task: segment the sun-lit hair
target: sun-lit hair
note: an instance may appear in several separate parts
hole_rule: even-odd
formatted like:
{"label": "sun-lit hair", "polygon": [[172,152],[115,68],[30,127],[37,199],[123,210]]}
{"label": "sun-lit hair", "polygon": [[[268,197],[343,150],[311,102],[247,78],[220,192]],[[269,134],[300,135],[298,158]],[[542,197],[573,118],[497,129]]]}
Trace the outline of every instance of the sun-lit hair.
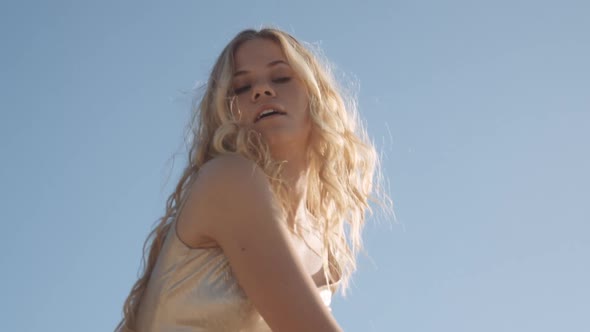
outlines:
{"label": "sun-lit hair", "polygon": [[[191,121],[193,135],[188,154],[188,162],[174,191],[167,200],[166,213],[149,235],[144,244],[143,270],[125,302],[123,311],[124,317],[115,331],[135,331],[137,309],[155,265],[166,235],[175,217],[179,214],[178,207],[195,175],[206,162],[222,154],[237,153],[255,162],[267,175],[276,198],[285,217],[291,207],[288,200],[286,187],[281,179],[282,161],[272,159],[269,148],[258,133],[251,128],[240,126],[232,105],[235,96],[231,87],[235,53],[241,44],[249,40],[261,38],[276,42],[281,48],[288,62],[307,89],[312,127],[310,143],[307,154],[309,179],[306,206],[314,222],[311,231],[318,232],[323,240],[324,248],[321,254],[326,280],[335,281],[339,279],[338,288],[345,297],[351,275],[356,269],[356,255],[363,248],[361,235],[365,220],[365,212],[370,211],[369,200],[380,202],[373,194],[380,176],[378,155],[358,117],[355,100],[351,94],[342,93],[333,76],[327,61],[309,45],[305,46],[289,34],[273,27],[259,30],[245,30],[236,35],[222,51],[210,74],[204,94],[193,113]],[[302,230],[289,225],[290,231],[302,237]],[[146,262],[145,255],[148,247],[150,251]]]}

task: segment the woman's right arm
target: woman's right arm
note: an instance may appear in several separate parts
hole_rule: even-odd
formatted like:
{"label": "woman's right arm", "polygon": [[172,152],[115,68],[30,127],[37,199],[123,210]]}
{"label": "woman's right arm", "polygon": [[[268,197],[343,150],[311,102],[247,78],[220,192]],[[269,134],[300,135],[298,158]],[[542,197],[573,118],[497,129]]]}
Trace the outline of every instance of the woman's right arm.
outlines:
{"label": "woman's right arm", "polygon": [[312,279],[306,272],[291,242],[287,227],[280,219],[279,209],[275,201],[266,176],[261,169],[252,162],[236,154],[218,156],[202,166],[192,188],[188,204],[190,219],[185,226],[185,230],[196,229],[189,224],[197,223],[200,233],[214,239],[221,247],[228,259],[235,277],[250,300],[273,331],[285,332],[316,331],[328,332],[341,330],[328,308],[323,302]]}

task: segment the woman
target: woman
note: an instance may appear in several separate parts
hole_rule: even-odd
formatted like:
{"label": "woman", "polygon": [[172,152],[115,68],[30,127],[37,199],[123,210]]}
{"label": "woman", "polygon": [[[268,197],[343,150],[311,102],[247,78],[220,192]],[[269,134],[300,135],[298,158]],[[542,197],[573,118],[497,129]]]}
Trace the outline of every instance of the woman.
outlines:
{"label": "woman", "polygon": [[186,168],[174,194],[168,200],[166,214],[147,239],[153,239],[143,274],[134,286],[124,305],[124,317],[116,331],[341,331],[329,308],[331,294],[340,286],[343,295],[350,276],[355,269],[355,255],[361,247],[361,234],[377,161],[375,150],[355,116],[354,102],[348,106],[338,91],[328,69],[307,49],[289,34],[276,29],[264,29],[259,31],[246,30],[238,34],[224,49],[214,65],[203,97],[196,112],[200,117]]}

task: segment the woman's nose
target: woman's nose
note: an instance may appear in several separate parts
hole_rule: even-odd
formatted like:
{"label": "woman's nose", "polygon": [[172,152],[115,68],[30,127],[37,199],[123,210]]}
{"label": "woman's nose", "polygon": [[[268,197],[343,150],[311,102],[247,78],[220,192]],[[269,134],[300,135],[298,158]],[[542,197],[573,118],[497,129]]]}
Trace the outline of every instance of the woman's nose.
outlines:
{"label": "woman's nose", "polygon": [[276,95],[274,91],[268,84],[264,83],[262,84],[258,84],[253,88],[252,95],[252,101],[255,102],[259,100],[262,96],[271,97],[275,97]]}

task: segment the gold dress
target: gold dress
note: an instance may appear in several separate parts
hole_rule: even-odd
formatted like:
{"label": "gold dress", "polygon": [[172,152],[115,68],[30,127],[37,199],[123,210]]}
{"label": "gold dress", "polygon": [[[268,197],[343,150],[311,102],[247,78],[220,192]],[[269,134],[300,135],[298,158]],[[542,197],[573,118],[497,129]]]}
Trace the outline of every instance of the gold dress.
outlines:
{"label": "gold dress", "polygon": [[[174,220],[165,239],[162,249],[138,309],[137,330],[143,332],[161,331],[172,332],[235,332],[262,332],[271,330],[249,300],[233,275],[227,258],[219,247],[201,248],[190,248],[179,239],[176,230],[176,220]],[[325,285],[317,288],[324,302],[329,307],[336,283],[331,286]]]}

